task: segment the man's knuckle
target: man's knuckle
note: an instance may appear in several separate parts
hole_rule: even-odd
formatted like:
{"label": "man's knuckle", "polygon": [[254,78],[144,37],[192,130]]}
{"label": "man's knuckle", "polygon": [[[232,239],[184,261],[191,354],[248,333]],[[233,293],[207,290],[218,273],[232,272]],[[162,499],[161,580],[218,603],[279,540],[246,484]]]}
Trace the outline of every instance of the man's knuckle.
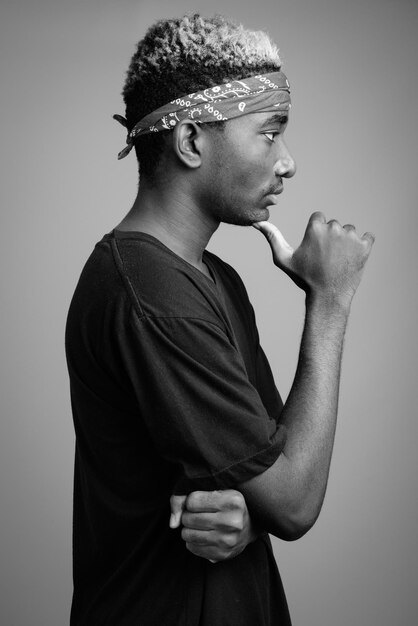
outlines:
{"label": "man's knuckle", "polygon": [[221,545],[223,548],[228,550],[235,547],[236,543],[236,539],[234,535],[232,534],[227,534],[222,537]]}
{"label": "man's knuckle", "polygon": [[324,226],[324,222],[318,220],[314,220],[310,222],[308,226],[308,230],[317,235],[321,232]]}
{"label": "man's knuckle", "polygon": [[348,232],[351,232],[356,230],[356,227],[352,224],[346,224],[342,227]]}
{"label": "man's knuckle", "polygon": [[186,506],[188,510],[195,510],[199,505],[201,498],[201,492],[193,492],[188,495],[186,503]]}
{"label": "man's knuckle", "polygon": [[370,232],[365,232],[362,238],[362,239],[366,244],[371,246],[374,244],[375,240],[375,236],[374,234]]}
{"label": "man's knuckle", "polygon": [[342,227],[340,223],[335,219],[331,219],[327,223],[331,230],[335,232],[340,232],[342,229]]}
{"label": "man's knuckle", "polygon": [[238,531],[242,531],[244,527],[244,523],[243,516],[241,515],[236,515],[230,520],[230,524],[233,529]]}
{"label": "man's knuckle", "polygon": [[240,492],[234,490],[230,490],[226,495],[226,501],[229,509],[243,509],[245,506],[245,500],[243,496]]}
{"label": "man's knuckle", "polygon": [[311,223],[312,222],[325,220],[325,216],[323,212],[319,211],[314,211],[316,212],[313,212],[310,218]]}
{"label": "man's knuckle", "polygon": [[234,500],[236,504],[237,507],[245,507],[245,501],[244,497],[241,493],[237,491],[234,495]]}

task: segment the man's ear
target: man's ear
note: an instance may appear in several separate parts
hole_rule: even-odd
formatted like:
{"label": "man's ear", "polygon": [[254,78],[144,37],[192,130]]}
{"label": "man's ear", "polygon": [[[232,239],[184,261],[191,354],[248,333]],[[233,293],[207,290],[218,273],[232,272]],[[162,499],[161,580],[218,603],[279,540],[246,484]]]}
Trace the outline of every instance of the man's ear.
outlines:
{"label": "man's ear", "polygon": [[203,137],[203,133],[200,125],[190,119],[183,119],[175,127],[173,131],[173,149],[178,158],[182,161],[183,164],[190,168],[198,168],[201,164],[201,152]]}

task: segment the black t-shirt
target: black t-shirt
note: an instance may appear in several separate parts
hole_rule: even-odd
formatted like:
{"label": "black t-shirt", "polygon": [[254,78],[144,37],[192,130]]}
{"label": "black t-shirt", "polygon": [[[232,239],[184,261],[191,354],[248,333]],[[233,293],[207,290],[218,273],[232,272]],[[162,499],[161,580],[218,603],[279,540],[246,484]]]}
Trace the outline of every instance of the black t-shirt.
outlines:
{"label": "black t-shirt", "polygon": [[179,531],[169,529],[169,496],[193,491],[232,488],[267,469],[278,457],[285,442],[285,430],[278,422],[283,407],[266,358],[260,346],[253,311],[240,278],[231,267],[207,251],[203,257],[213,281],[151,236],[142,233],[114,231],[99,241],[84,268],[71,303],[66,330],[66,346],[76,440],[74,498],[73,555],[74,591],[71,617],[72,626],[288,626],[290,622],[286,601],[268,535],[264,534],[233,560],[213,564],[188,552]]}

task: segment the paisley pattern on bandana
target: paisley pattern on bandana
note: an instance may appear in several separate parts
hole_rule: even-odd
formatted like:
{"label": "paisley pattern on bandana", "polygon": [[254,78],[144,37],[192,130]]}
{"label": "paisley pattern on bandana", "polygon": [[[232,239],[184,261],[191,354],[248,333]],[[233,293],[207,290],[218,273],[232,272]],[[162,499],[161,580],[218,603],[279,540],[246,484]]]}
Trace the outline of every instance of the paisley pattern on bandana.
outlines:
{"label": "paisley pattern on bandana", "polygon": [[[240,80],[236,80],[177,98],[147,115],[136,124],[128,134],[126,141],[127,145],[118,155],[118,159],[124,158],[131,150],[137,137],[149,133],[171,130],[183,119],[191,119],[198,123],[204,123],[218,121],[223,121],[251,113],[275,111],[288,111],[291,105],[290,100],[290,88],[289,83],[284,73],[280,72],[258,75]],[[126,127],[126,119],[118,114],[112,117]]]}

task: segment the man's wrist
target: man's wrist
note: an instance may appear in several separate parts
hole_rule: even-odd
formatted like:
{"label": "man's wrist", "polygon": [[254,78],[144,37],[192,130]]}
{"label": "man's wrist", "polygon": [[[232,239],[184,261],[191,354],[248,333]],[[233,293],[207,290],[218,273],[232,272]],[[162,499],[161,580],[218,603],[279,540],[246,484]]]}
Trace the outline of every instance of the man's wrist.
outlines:
{"label": "man's wrist", "polygon": [[319,314],[323,317],[333,319],[341,319],[342,321],[346,321],[350,313],[352,297],[345,294],[336,294],[330,291],[315,291],[306,292],[305,306],[307,311]]}

